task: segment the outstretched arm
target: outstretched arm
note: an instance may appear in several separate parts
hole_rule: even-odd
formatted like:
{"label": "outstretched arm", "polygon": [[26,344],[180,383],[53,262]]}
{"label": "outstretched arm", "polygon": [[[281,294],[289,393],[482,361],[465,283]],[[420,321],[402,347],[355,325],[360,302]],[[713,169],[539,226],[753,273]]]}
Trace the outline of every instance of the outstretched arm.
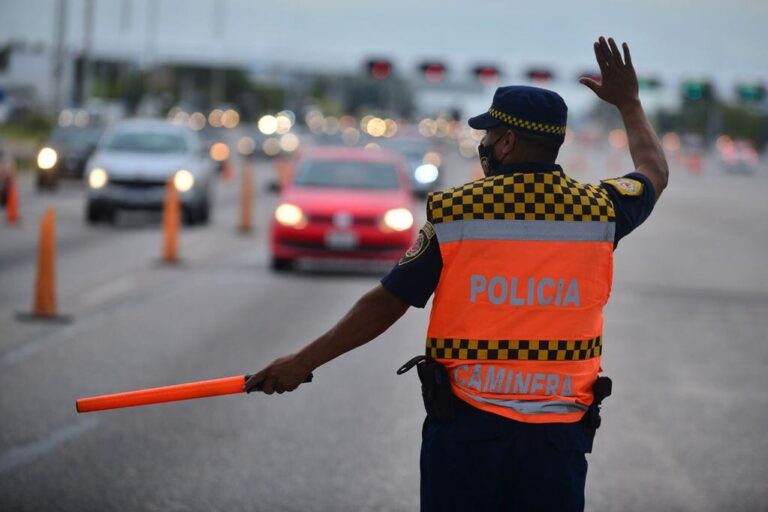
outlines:
{"label": "outstretched arm", "polygon": [[350,310],[334,327],[298,352],[278,359],[252,376],[245,384],[246,391],[250,392],[258,387],[267,394],[291,391],[298,387],[314,369],[339,356],[372,340],[384,332],[406,312],[409,306],[390,293],[383,286],[379,285],[359,299]]}
{"label": "outstretched arm", "polygon": [[588,87],[601,99],[616,106],[621,114],[627,132],[629,149],[637,172],[646,176],[653,184],[657,201],[667,184],[669,171],[665,156],[657,137],[640,103],[638,81],[633,65],[628,45],[623,42],[624,60],[614,39],[601,37],[594,44],[595,55],[601,71],[602,79],[600,83],[588,78],[581,78],[579,82]]}

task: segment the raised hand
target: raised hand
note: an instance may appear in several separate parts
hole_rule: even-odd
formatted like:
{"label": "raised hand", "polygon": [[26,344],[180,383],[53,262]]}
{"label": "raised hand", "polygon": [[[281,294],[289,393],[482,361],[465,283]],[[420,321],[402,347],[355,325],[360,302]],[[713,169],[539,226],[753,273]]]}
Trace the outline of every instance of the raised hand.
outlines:
{"label": "raised hand", "polygon": [[588,87],[601,99],[616,106],[620,109],[639,102],[639,89],[637,76],[633,66],[629,48],[626,42],[622,44],[624,56],[623,61],[621,53],[613,38],[606,39],[601,36],[598,41],[594,43],[594,51],[601,73],[602,78],[600,82],[584,77],[578,81]]}

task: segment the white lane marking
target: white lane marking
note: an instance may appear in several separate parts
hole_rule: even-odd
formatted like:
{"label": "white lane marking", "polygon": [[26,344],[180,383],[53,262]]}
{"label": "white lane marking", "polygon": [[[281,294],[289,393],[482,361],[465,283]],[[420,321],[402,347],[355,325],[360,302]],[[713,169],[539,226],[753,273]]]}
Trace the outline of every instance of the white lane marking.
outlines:
{"label": "white lane marking", "polygon": [[87,431],[95,427],[98,423],[97,417],[84,417],[84,419],[78,422],[56,430],[44,438],[26,445],[13,447],[0,455],[0,474],[4,473],[11,470],[20,465],[28,463],[51,452],[61,445],[81,435]]}
{"label": "white lane marking", "polygon": [[80,302],[84,305],[89,306],[97,305],[103,302],[126,292],[134,288],[136,284],[134,278],[127,276],[123,276],[89,291],[83,295]]}

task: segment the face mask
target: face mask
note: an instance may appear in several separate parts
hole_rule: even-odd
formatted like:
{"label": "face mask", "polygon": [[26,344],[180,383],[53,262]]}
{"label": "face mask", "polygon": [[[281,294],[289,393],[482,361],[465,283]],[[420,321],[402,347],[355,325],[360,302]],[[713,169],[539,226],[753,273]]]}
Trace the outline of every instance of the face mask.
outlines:
{"label": "face mask", "polygon": [[494,150],[495,146],[501,138],[501,137],[488,147],[482,144],[478,145],[478,150],[481,166],[485,175],[488,176],[492,175],[500,166],[494,155]]}

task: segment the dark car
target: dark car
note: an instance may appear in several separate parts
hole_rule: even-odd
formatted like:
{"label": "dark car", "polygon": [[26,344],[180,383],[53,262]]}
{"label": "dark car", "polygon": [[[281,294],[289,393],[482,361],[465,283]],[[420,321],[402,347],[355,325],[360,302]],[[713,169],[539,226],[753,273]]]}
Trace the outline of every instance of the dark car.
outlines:
{"label": "dark car", "polygon": [[92,126],[82,127],[68,126],[55,128],[44,146],[38,151],[36,159],[37,185],[39,189],[52,189],[56,187],[60,179],[67,178],[82,179],[85,169],[86,162],[93,152],[103,132],[103,126]]}

